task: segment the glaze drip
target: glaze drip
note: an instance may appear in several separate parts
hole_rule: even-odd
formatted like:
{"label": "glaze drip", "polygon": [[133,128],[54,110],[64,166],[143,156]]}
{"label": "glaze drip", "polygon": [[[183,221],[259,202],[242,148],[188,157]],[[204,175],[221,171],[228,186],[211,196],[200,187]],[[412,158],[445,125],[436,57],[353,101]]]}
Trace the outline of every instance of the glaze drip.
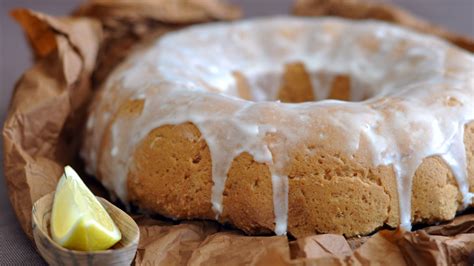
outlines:
{"label": "glaze drip", "polygon": [[463,203],[463,207],[466,208],[471,204],[474,194],[469,192],[469,188],[467,168],[467,163],[465,149],[463,140],[464,132],[464,126],[462,125],[458,128],[458,133],[453,136],[454,139],[449,147],[448,151],[441,155],[441,156],[451,169],[458,184],[461,193],[463,197],[462,201]]}
{"label": "glaze drip", "polygon": [[[333,18],[310,19],[286,17],[276,17],[229,23],[217,23],[194,27],[164,36],[147,49],[143,49],[134,54],[111,75],[95,102],[88,122],[86,139],[82,154],[92,174],[101,173],[103,184],[118,195],[123,201],[127,200],[126,181],[128,169],[134,167],[132,159],[135,149],[149,132],[157,127],[191,122],[199,129],[209,148],[212,161],[212,207],[218,219],[223,210],[222,200],[228,172],[235,157],[247,151],[257,162],[267,164],[271,173],[275,222],[274,230],[279,236],[286,233],[288,221],[288,166],[296,149],[304,149],[303,143],[309,143],[352,156],[362,149],[368,151],[372,166],[391,165],[396,175],[399,203],[400,225],[408,230],[411,226],[411,202],[413,177],[423,160],[431,156],[440,155],[451,169],[457,181],[465,206],[471,204],[473,195],[469,188],[464,140],[464,126],[474,120],[472,101],[474,97],[474,59],[472,55],[436,38],[419,34],[391,25],[374,21],[357,22]],[[289,104],[276,101],[285,63],[302,62],[310,77],[314,92],[321,101]],[[330,84],[337,73],[351,76],[351,98],[354,102],[327,100]],[[144,99],[144,107],[140,116],[130,120],[112,119],[122,103],[131,99]],[[240,99],[234,74],[236,70],[248,80],[252,101]],[[106,130],[112,131],[109,152],[98,153]]]}

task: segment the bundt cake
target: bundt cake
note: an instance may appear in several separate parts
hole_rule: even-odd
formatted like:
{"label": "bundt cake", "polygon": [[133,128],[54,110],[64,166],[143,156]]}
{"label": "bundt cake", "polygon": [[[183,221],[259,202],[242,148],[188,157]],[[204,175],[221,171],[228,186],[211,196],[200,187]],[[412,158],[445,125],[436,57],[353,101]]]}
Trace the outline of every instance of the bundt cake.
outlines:
{"label": "bundt cake", "polygon": [[141,47],[111,74],[93,100],[86,128],[82,154],[89,172],[97,177],[110,192],[125,202],[132,203],[145,212],[156,213],[175,219],[211,219],[230,224],[250,234],[285,233],[298,237],[316,233],[337,233],[349,236],[368,234],[385,225],[409,229],[412,223],[452,220],[456,213],[472,204],[474,183],[474,56],[440,39],[382,22],[370,21],[354,21],[337,18],[299,18],[282,16],[194,26],[168,34],[152,43]]}

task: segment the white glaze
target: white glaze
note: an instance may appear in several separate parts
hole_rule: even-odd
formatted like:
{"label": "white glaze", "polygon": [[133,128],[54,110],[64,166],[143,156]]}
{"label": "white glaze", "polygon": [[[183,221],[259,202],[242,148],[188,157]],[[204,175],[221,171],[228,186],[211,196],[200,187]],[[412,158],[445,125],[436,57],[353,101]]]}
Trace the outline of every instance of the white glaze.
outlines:
{"label": "white glaze", "polygon": [[464,126],[461,125],[459,129],[458,128],[458,133],[453,136],[453,138],[457,138],[459,139],[453,140],[447,151],[440,155],[444,160],[450,167],[455,177],[462,195],[463,197],[463,206],[464,208],[468,207],[474,197],[473,193],[469,192],[469,188],[467,168],[467,163],[465,149],[464,145],[459,145],[463,143],[464,130]]}
{"label": "white glaze", "polygon": [[[464,125],[474,120],[473,100],[474,94],[474,59],[472,55],[436,38],[419,34],[380,22],[356,22],[333,18],[310,19],[306,18],[276,17],[230,23],[215,23],[168,34],[148,49],[143,49],[132,56],[111,75],[93,106],[88,126],[84,148],[82,153],[89,170],[94,174],[101,173],[104,185],[126,202],[127,196],[125,182],[128,169],[133,166],[131,159],[136,146],[153,129],[163,125],[191,122],[197,126],[210,149],[212,162],[212,205],[217,217],[222,213],[222,197],[229,168],[234,158],[243,152],[251,153],[255,161],[267,164],[272,174],[275,221],[275,232],[282,235],[286,232],[288,213],[288,162],[291,158],[290,151],[300,147],[304,140],[310,140],[320,146],[339,150],[349,155],[358,152],[362,138],[369,143],[373,166],[392,165],[396,173],[400,207],[400,224],[409,230],[411,224],[411,195],[412,177],[424,158],[439,154],[453,170],[466,207],[472,200],[467,179],[467,165],[463,136]],[[346,102],[331,100],[297,104],[287,104],[276,101],[285,63],[303,62],[310,75],[315,95],[320,100],[327,98],[333,77],[341,73],[351,75],[352,100],[362,100],[368,95],[373,97],[363,102]],[[127,99],[145,99],[144,109],[141,115],[132,121],[116,120],[112,125],[111,151],[102,153],[101,163],[97,165],[97,153],[111,116]],[[238,98],[237,86],[232,74],[236,69],[245,76],[252,90],[253,102]],[[449,98],[455,98],[458,104],[451,106],[445,104]],[[269,141],[269,136],[277,137],[278,141]]]}

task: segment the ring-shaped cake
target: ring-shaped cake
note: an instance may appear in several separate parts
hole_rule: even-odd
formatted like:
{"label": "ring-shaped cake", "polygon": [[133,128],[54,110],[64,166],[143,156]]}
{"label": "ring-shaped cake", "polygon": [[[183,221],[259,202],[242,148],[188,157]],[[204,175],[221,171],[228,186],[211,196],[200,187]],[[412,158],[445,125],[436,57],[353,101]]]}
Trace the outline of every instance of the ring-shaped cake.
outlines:
{"label": "ring-shaped cake", "polygon": [[97,176],[111,192],[125,202],[132,202],[143,210],[179,219],[191,218],[212,219],[231,224],[249,233],[290,233],[295,236],[332,232],[350,236],[369,233],[385,225],[410,228],[412,222],[430,222],[452,219],[457,211],[471,205],[474,188],[474,114],[474,57],[469,53],[434,37],[413,32],[397,26],[375,21],[354,21],[336,18],[272,17],[243,21],[195,26],[166,35],[140,48],[112,73],[96,96],[91,108],[82,153],[89,172]]}

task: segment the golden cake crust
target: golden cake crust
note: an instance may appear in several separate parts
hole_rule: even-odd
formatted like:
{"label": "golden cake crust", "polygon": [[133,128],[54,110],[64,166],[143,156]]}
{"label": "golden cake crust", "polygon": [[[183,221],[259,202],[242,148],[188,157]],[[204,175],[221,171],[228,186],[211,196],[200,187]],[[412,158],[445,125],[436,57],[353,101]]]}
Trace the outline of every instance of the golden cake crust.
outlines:
{"label": "golden cake crust", "polygon": [[[390,166],[371,167],[363,148],[351,159],[335,151],[316,149],[310,142],[302,143],[307,149],[295,149],[291,160],[289,175],[289,199],[288,232],[298,238],[316,233],[336,233],[350,236],[367,234],[385,225],[395,227],[398,223],[398,200],[395,174]],[[191,123],[176,125],[168,125],[160,127],[150,132],[137,148],[134,155],[134,167],[129,171],[127,184],[130,200],[146,211],[180,219],[189,218],[215,219],[211,204],[211,191],[212,185],[210,152],[198,129]],[[244,153],[234,159],[229,172],[224,193],[222,222],[228,222],[250,234],[270,233],[274,228],[274,220],[271,175],[267,165],[256,162],[249,153]],[[461,204],[461,197],[451,170],[437,155],[424,160],[417,170],[413,180],[412,215],[413,222],[433,222],[453,219]],[[465,127],[465,141],[468,164],[470,191],[474,189],[474,122]],[[119,119],[131,119],[141,111],[141,101],[129,101],[118,113]],[[110,149],[105,141],[102,151]]]}

